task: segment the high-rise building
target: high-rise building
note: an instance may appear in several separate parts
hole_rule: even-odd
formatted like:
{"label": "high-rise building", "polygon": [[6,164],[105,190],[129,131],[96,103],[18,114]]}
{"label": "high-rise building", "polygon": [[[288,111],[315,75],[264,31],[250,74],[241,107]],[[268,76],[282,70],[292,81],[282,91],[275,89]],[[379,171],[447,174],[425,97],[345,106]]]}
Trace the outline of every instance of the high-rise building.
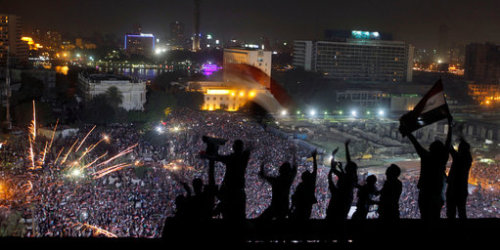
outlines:
{"label": "high-rise building", "polygon": [[200,38],[201,40],[200,25],[200,4],[201,0],[194,0],[195,7],[194,12],[194,32],[192,50],[194,51],[198,51],[201,49]]}
{"label": "high-rise building", "polygon": [[[227,69],[229,64],[244,64],[256,67],[266,74],[270,78],[265,79],[261,82],[265,87],[269,89],[270,87],[272,59],[272,52],[258,49],[244,48],[235,48],[233,49],[224,49],[223,64],[223,68]],[[224,81],[228,81],[226,73],[226,69],[224,72]]]}
{"label": "high-rise building", "polygon": [[349,82],[371,83],[390,82],[408,82],[412,81],[413,60],[414,46],[401,41],[395,41],[379,40],[380,32],[358,31],[351,31],[350,37],[337,37],[332,41],[294,41],[294,58],[293,62],[294,66],[303,68],[307,70],[322,73],[325,78],[330,79]]}
{"label": "high-rise building", "polygon": [[151,55],[154,51],[156,42],[155,37],[153,34],[136,33],[130,34],[130,33],[125,35],[125,41],[124,48],[127,54],[132,55],[140,55],[147,56]]}
{"label": "high-rise building", "polygon": [[312,64],[313,58],[313,41],[296,41],[294,42],[293,59],[293,65],[300,67],[307,71],[309,71],[313,70]]}
{"label": "high-rise building", "polygon": [[500,46],[493,44],[489,43],[483,44],[473,43],[466,46],[465,67],[465,80],[475,81],[481,84],[500,84]]}
{"label": "high-rise building", "polygon": [[176,45],[181,45],[184,43],[185,33],[184,34],[185,27],[183,23],[178,21],[177,21],[170,23],[170,38],[172,42]]}
{"label": "high-rise building", "polygon": [[29,46],[26,42],[22,41],[22,28],[21,19],[19,16],[6,14],[0,14],[0,65],[6,65],[6,61],[8,57],[7,53],[11,54],[10,55],[10,60],[11,64],[22,64],[28,62],[28,56]]}

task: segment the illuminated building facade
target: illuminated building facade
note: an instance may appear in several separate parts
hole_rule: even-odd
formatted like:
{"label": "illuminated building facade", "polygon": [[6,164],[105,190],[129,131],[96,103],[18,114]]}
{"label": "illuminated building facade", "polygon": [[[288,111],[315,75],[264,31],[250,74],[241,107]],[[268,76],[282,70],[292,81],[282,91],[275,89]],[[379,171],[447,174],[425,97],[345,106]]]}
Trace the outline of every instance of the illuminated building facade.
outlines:
{"label": "illuminated building facade", "polygon": [[[251,100],[264,91],[263,89],[258,90],[252,89],[245,89],[232,87],[224,82],[189,82],[190,90],[195,91],[199,91],[203,93],[204,97],[204,103],[202,107],[202,110],[212,111],[217,110],[236,111],[246,104],[250,100]],[[196,85],[196,90],[192,87]]]}
{"label": "illuminated building facade", "polygon": [[139,55],[148,56],[152,54],[154,52],[156,40],[154,35],[153,34],[135,33],[133,34],[126,34],[125,37],[124,48],[127,54],[132,55]]}
{"label": "illuminated building facade", "polygon": [[494,106],[498,106],[500,103],[500,84],[468,84],[468,95],[472,97],[472,99],[482,106],[489,107]]}
{"label": "illuminated building facade", "polygon": [[22,64],[28,62],[28,55],[29,47],[28,43],[22,40],[22,30],[21,17],[14,15],[0,14],[0,65],[6,65],[7,59],[7,53],[11,54],[10,55],[10,60],[11,64]]}
{"label": "illuminated building facade", "polygon": [[414,47],[401,41],[390,41],[377,39],[382,36],[379,32],[357,31],[351,31],[349,38],[338,38],[334,40],[326,41],[294,41],[294,66],[303,68],[303,69],[322,73],[325,78],[335,80],[349,82],[371,83],[408,82],[412,81],[413,59]]}
{"label": "illuminated building facade", "polygon": [[500,46],[498,45],[488,43],[482,44],[473,43],[466,46],[465,77],[466,80],[475,81],[476,83],[493,84],[500,84]]}
{"label": "illuminated building facade", "polygon": [[[264,80],[262,83],[268,90],[270,87],[272,60],[272,52],[258,49],[244,48],[245,49],[238,48],[224,49],[223,64],[223,68],[227,68],[227,65],[232,64],[244,64],[256,67],[266,74],[269,78]],[[224,82],[229,82],[227,75],[225,70],[223,77],[224,77]]]}
{"label": "illuminated building facade", "polygon": [[133,110],[144,110],[144,105],[146,102],[146,82],[138,79],[132,79],[126,76],[105,74],[83,74],[83,73],[78,76],[80,91],[86,102],[90,100],[94,97],[101,94],[105,94],[110,87],[116,87],[122,95],[122,100],[121,107],[128,111]]}

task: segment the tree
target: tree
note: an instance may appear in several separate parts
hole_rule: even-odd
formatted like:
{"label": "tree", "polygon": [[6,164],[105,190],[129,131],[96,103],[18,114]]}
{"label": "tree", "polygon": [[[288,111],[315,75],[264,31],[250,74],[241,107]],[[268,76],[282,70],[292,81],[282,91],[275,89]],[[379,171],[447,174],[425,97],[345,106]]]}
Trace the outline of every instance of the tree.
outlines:
{"label": "tree", "polygon": [[122,103],[123,96],[120,91],[116,87],[112,86],[107,89],[105,93],[107,99],[108,99],[107,101],[116,111]]}
{"label": "tree", "polygon": [[145,109],[148,114],[148,120],[153,121],[157,121],[163,119],[165,116],[165,109],[170,108],[175,108],[177,101],[175,96],[164,91],[149,91],[148,94],[147,102],[145,105]]}
{"label": "tree", "polygon": [[96,96],[90,101],[85,105],[84,114],[83,118],[85,122],[96,124],[103,124],[110,123],[115,121],[115,116],[116,112],[112,105],[108,102],[108,98],[105,94],[101,94]]}

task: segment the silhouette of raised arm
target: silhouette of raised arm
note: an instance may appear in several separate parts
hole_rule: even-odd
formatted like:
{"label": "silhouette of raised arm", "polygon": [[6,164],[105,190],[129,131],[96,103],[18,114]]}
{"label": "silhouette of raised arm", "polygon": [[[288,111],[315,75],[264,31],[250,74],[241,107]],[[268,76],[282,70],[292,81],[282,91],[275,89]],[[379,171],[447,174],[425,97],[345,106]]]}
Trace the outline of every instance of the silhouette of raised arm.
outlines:
{"label": "silhouette of raised arm", "polygon": [[351,158],[349,150],[349,146],[348,146],[350,142],[350,140],[348,140],[344,143],[345,145],[346,161],[349,162],[351,162]]}
{"label": "silhouette of raised arm", "polygon": [[313,162],[313,168],[312,177],[314,180],[314,182],[316,182],[317,172],[318,167],[317,162],[317,150],[315,150],[312,152]]}
{"label": "silhouette of raised arm", "polygon": [[450,116],[448,119],[448,132],[447,137],[445,143],[445,148],[448,149],[453,146],[451,146],[452,132],[452,120]]}
{"label": "silhouette of raised arm", "polygon": [[425,155],[427,151],[424,149],[413,135],[412,133],[408,133],[406,134],[409,139],[412,143],[416,150],[418,155],[421,157]]}
{"label": "silhouette of raised arm", "polygon": [[214,190],[216,185],[215,184],[215,165],[215,161],[211,160],[209,160],[208,178],[208,185],[210,189]]}
{"label": "silhouette of raised arm", "polygon": [[333,181],[333,179],[332,175],[334,170],[333,165],[329,172],[327,178],[328,176],[328,182],[330,191],[334,190],[335,188],[336,190],[336,187]]}

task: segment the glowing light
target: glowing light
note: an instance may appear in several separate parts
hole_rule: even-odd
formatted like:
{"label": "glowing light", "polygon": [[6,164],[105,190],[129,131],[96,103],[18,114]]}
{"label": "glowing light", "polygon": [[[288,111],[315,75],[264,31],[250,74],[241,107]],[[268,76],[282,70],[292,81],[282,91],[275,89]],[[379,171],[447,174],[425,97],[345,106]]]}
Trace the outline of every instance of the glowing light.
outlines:
{"label": "glowing light", "polygon": [[110,141],[110,137],[107,135],[103,135],[104,142],[105,140],[108,144]]}
{"label": "glowing light", "polygon": [[244,97],[245,93],[244,91],[240,91],[239,94],[240,97]]}
{"label": "glowing light", "polygon": [[164,133],[163,132],[163,127],[159,126],[158,126],[154,129],[160,134]]}
{"label": "glowing light", "polygon": [[286,116],[287,114],[287,110],[282,110],[281,113],[282,116]]}
{"label": "glowing light", "polygon": [[384,116],[385,115],[385,111],[383,110],[379,110],[378,113],[379,116]]}
{"label": "glowing light", "polygon": [[256,95],[255,91],[251,91],[250,93],[249,91],[249,97],[255,97]]}
{"label": "glowing light", "polygon": [[[230,90],[226,89],[207,89],[207,94],[210,95],[228,95],[230,92]],[[232,93],[233,97],[234,96],[233,94],[235,93]]]}
{"label": "glowing light", "polygon": [[76,168],[71,171],[71,176],[76,177],[81,177],[82,173],[82,171],[80,169]]}
{"label": "glowing light", "polygon": [[339,115],[342,115],[343,113],[343,111],[339,111]]}
{"label": "glowing light", "polygon": [[369,111],[367,111],[366,114],[369,115],[372,113]]}
{"label": "glowing light", "polygon": [[315,116],[316,115],[316,111],[314,110],[310,110],[309,114],[311,115],[309,116]]}
{"label": "glowing light", "polygon": [[[211,75],[216,72],[220,69],[217,65],[210,63],[206,64],[203,64],[202,67],[201,71],[202,71],[204,75],[208,76]],[[209,47],[209,45],[206,46]]]}
{"label": "glowing light", "polygon": [[357,111],[356,110],[352,110],[351,112],[351,116],[356,117],[357,115]]}

